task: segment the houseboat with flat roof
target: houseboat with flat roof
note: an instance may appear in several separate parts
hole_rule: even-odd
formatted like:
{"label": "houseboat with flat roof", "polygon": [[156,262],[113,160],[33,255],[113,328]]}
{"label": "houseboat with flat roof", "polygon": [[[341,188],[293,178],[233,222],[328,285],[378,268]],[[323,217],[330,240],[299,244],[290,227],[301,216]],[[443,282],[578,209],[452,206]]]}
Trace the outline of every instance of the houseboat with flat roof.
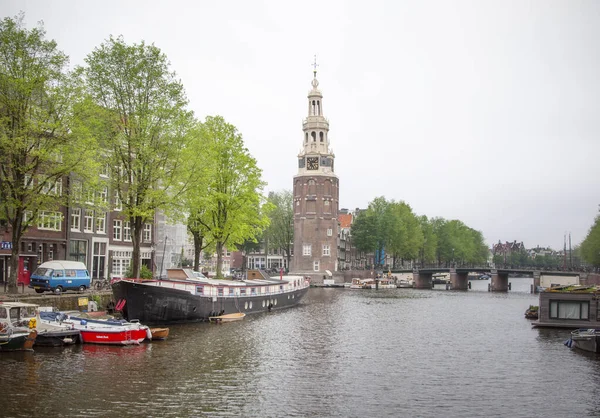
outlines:
{"label": "houseboat with flat roof", "polygon": [[538,320],[531,324],[535,327],[578,328],[600,328],[600,316],[598,298],[600,295],[600,289],[594,286],[568,285],[566,286],[558,286],[549,288],[539,293],[539,301]]}

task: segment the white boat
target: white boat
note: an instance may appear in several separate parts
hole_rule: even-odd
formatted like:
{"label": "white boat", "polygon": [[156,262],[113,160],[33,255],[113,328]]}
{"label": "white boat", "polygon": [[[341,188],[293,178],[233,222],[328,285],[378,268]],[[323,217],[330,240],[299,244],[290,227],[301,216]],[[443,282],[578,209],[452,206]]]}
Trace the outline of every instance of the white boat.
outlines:
{"label": "white boat", "polygon": [[411,281],[403,279],[402,279],[398,281],[397,286],[399,288],[411,288],[413,287],[413,283],[412,279]]}
{"label": "white boat", "polygon": [[571,348],[577,348],[586,351],[596,353],[600,353],[600,329],[579,329],[572,331],[571,338],[564,344]]}
{"label": "white boat", "polygon": [[380,278],[382,279],[378,279],[376,283],[374,288],[383,289],[393,289],[397,288],[397,286],[393,279],[389,278]]}
{"label": "white boat", "polygon": [[209,321],[212,322],[218,323],[233,322],[238,321],[243,319],[247,315],[244,313],[239,312],[237,313],[232,313],[209,317]]}
{"label": "white boat", "polygon": [[152,340],[152,334],[148,326],[143,325],[136,321],[128,322],[124,320],[106,319],[91,319],[68,315],[64,313],[47,312],[40,314],[43,320],[55,321],[61,324],[67,324],[80,332],[83,343],[126,345],[138,344],[147,339]]}
{"label": "white boat", "polygon": [[11,329],[15,330],[34,330],[38,333],[35,342],[35,346],[59,346],[73,344],[80,342],[80,333],[71,326],[64,324],[60,324],[53,322],[49,323],[41,319],[39,306],[35,304],[20,302],[3,302],[0,306],[5,312],[0,313],[0,322],[3,318],[7,319]]}

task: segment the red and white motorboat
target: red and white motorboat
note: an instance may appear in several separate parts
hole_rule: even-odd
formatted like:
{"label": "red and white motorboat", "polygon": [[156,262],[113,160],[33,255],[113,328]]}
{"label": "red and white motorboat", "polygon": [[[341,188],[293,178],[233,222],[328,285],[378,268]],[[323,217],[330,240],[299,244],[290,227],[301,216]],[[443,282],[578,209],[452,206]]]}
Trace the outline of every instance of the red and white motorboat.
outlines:
{"label": "red and white motorboat", "polygon": [[73,328],[80,331],[81,336],[83,343],[123,345],[139,344],[146,339],[151,339],[152,335],[148,326],[143,325],[136,321],[128,322],[123,320],[107,319],[91,319],[83,318],[57,313],[57,321],[64,324],[71,324]]}

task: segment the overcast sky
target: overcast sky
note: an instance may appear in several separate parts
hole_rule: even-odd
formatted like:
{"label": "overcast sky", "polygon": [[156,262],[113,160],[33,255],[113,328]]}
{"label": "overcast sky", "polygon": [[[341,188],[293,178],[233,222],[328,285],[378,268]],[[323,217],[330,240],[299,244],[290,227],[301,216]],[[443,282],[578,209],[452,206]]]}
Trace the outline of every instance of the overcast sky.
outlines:
{"label": "overcast sky", "polygon": [[303,137],[301,120],[307,116],[306,96],[311,87],[313,55],[317,56],[324,115],[330,120],[330,141],[336,157],[335,169],[340,180],[340,208],[364,208],[377,196],[408,202],[416,213],[460,220],[483,233],[488,243],[517,240],[532,248],[537,245],[562,249],[564,235],[571,232],[573,245],[583,241],[600,205],[600,1],[345,1],[41,1],[2,1],[2,18],[24,11],[27,27],[43,19],[48,38],[53,38],[76,66],[109,35],[123,35],[127,43],[152,42],[166,54],[185,87],[196,116],[221,115],[239,129],[249,150],[258,161],[269,190],[291,190]]}

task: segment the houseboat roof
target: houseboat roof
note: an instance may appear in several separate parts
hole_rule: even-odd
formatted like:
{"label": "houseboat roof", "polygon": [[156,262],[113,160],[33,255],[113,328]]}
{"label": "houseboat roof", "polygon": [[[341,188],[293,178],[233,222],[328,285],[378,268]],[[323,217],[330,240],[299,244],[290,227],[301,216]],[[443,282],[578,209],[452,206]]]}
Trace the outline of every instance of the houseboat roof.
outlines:
{"label": "houseboat roof", "polygon": [[545,289],[544,292],[551,292],[555,293],[558,292],[567,293],[571,292],[582,293],[594,293],[599,291],[598,286],[570,285],[565,285],[561,286],[556,286],[549,288]]}

